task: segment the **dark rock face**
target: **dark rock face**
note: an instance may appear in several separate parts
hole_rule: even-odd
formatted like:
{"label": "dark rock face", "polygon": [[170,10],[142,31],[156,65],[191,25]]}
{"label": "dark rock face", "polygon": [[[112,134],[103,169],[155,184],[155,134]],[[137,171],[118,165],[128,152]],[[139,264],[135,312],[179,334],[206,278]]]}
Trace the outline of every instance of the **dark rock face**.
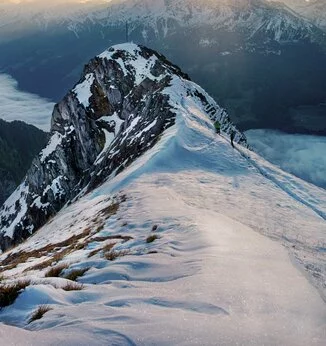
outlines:
{"label": "dark rock face", "polygon": [[3,250],[20,242],[43,225],[67,203],[97,186],[109,177],[116,175],[157,142],[162,132],[175,123],[176,114],[169,90],[173,95],[181,90],[185,91],[187,96],[196,98],[206,113],[214,120],[219,120],[225,132],[236,131],[236,141],[245,143],[245,137],[236,130],[226,115],[204,91],[190,81],[187,75],[156,52],[133,44],[126,44],[111,48],[92,60],[85,68],[81,79],[77,84],[53,110],[51,136],[47,146],[34,160],[25,180],[4,205],[0,212],[0,245]]}
{"label": "dark rock face", "polygon": [[46,144],[48,138],[46,133],[31,125],[26,124],[21,121],[7,122],[1,119],[0,120],[0,207],[19,184],[29,168],[34,157]]}
{"label": "dark rock face", "polygon": [[0,186],[0,206],[6,200],[15,189],[17,186],[17,185],[14,178],[7,169],[0,169],[0,181],[1,179]]}

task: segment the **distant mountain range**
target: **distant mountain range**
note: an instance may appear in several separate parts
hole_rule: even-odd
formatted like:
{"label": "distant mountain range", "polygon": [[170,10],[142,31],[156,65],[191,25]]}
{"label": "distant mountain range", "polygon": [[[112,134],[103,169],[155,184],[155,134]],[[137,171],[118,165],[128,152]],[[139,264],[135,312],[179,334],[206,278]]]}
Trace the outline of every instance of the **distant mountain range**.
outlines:
{"label": "distant mountain range", "polygon": [[302,15],[311,21],[316,25],[320,27],[326,31],[326,2],[323,0],[282,0],[285,4],[298,13]]}
{"label": "distant mountain range", "polygon": [[63,13],[59,4],[54,11],[26,5],[3,7],[0,15],[2,26],[0,37],[0,69],[16,78],[22,88],[57,101],[62,97],[78,77],[86,61],[106,47],[126,40],[126,23],[128,23],[128,39],[159,50],[180,66],[197,82],[201,84],[223,107],[227,108],[234,122],[243,130],[254,128],[274,128],[289,132],[326,134],[325,103],[326,77],[326,38],[322,29],[281,3],[268,2],[263,0],[239,0],[215,1],[181,0],[173,1],[163,0],[151,1],[127,0],[119,1],[72,4]]}

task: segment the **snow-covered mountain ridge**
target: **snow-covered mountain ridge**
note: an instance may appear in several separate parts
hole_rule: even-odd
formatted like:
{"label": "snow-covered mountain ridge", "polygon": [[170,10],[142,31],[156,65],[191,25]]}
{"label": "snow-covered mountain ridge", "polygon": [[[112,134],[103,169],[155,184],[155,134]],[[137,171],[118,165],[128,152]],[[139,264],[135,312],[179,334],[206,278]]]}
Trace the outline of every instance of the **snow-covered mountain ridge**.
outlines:
{"label": "snow-covered mountain ridge", "polygon": [[211,97],[198,86],[190,81],[186,75],[160,55],[149,49],[132,44],[113,46],[94,59],[86,66],[81,80],[54,109],[52,120],[51,135],[48,145],[34,161],[24,181],[4,204],[0,212],[0,243],[2,250],[18,243],[29,236],[60,210],[66,203],[71,202],[75,197],[92,189],[120,172],[159,140],[161,134],[175,122],[176,113],[186,98],[192,98],[201,112],[205,112],[212,121],[218,120],[225,134],[236,133],[235,142],[245,143],[245,137],[231,123],[225,111],[219,107]]}
{"label": "snow-covered mountain ridge", "polygon": [[[171,66],[174,78],[163,90],[153,92],[170,94],[166,107],[173,107],[174,123],[158,135],[158,140],[118,174],[67,206],[23,243],[0,255],[2,282],[0,288],[27,280],[10,306],[1,299],[0,321],[8,325],[0,325],[1,341],[24,345],[31,344],[46,345],[101,345],[106,344],[129,345],[236,345],[324,345],[326,312],[325,297],[325,237],[326,195],[325,191],[283,172],[240,145],[232,146],[225,132],[217,135],[208,109],[203,104],[203,97],[210,98],[198,87],[183,77]],[[144,88],[142,58],[137,55],[146,53],[148,65],[156,55],[134,45],[123,45],[103,55],[130,53],[132,58],[128,70],[125,58],[118,61],[132,74],[132,66],[138,65],[136,78],[130,78]],[[87,73],[72,91],[81,104],[93,106],[92,99],[87,100],[89,82],[94,79]],[[39,306],[45,308],[45,314],[34,318]],[[225,131],[232,125],[225,119]]]}
{"label": "snow-covered mountain ridge", "polygon": [[326,2],[323,0],[308,0],[310,1],[302,0],[284,0],[282,1],[292,9],[306,18],[312,22],[316,25],[326,30]]}
{"label": "snow-covered mountain ridge", "polygon": [[75,33],[78,38],[80,32],[91,30],[98,25],[103,28],[108,27],[116,27],[129,21],[131,32],[142,27],[144,39],[148,38],[153,34],[159,37],[173,34],[177,28],[188,27],[201,27],[209,25],[216,29],[232,31],[245,33],[249,39],[261,35],[267,35],[271,39],[281,42],[308,38],[314,40],[318,39],[318,30],[310,23],[283,6],[262,0],[225,0],[221,1],[185,0],[170,1],[162,0],[149,1],[130,0],[126,1],[119,1],[87,3],[78,5],[72,4],[67,9],[58,5],[41,8],[25,5],[3,6],[0,16],[4,31],[17,29],[17,36],[23,27],[31,28],[30,21],[34,22],[40,28],[44,30],[50,30],[57,25]]}

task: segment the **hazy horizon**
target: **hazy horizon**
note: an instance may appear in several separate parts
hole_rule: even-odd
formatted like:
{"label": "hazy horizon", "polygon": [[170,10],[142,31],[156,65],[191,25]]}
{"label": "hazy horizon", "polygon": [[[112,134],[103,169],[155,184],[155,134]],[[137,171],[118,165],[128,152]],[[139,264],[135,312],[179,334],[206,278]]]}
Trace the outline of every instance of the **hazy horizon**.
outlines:
{"label": "hazy horizon", "polygon": [[0,0],[0,4],[9,4],[16,5],[28,3],[38,4],[44,6],[46,6],[56,4],[60,4],[77,3],[81,4],[90,3],[105,3],[113,1],[114,0],[53,0],[50,2],[44,2],[44,0]]}

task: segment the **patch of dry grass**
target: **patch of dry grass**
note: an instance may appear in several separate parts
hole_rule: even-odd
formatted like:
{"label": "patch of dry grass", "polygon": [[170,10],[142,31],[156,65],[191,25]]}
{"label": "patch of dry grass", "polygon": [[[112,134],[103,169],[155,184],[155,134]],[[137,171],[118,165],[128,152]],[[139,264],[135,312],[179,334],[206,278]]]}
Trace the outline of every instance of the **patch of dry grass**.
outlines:
{"label": "patch of dry grass", "polygon": [[98,249],[93,250],[88,254],[88,258],[92,257],[99,253],[101,250],[102,252],[102,248],[100,248]]}
{"label": "patch of dry grass", "polygon": [[[91,227],[86,228],[83,232],[74,235],[64,241],[52,244],[52,243],[38,249],[32,250],[25,250],[13,253],[9,252],[7,256],[0,264],[1,268],[0,273],[17,267],[19,264],[28,262],[32,258],[49,257],[42,262],[25,269],[24,272],[32,270],[42,270],[51,266],[55,262],[59,262],[67,255],[74,251],[83,249],[91,242],[95,241],[102,242],[111,239],[120,239],[125,242],[134,239],[130,236],[124,236],[120,235],[114,236],[100,236],[92,239],[93,234],[101,231],[104,227],[104,219],[106,219],[117,213],[121,203],[126,201],[126,195],[122,195],[117,197],[115,201],[105,208],[102,209],[92,221]],[[53,267],[46,273],[46,277],[55,276],[53,277],[61,275],[60,267]],[[89,258],[103,249],[98,249],[89,253]]]}
{"label": "patch of dry grass", "polygon": [[102,247],[103,252],[105,253],[111,251],[112,249],[116,244],[117,243],[109,243],[111,244],[106,244],[106,245]]}
{"label": "patch of dry grass", "polygon": [[[1,271],[9,270],[15,268],[18,264],[25,263],[31,258],[38,258],[51,255],[52,259],[51,261],[58,261],[71,252],[76,249],[79,245],[79,240],[83,239],[90,235],[91,231],[91,228],[86,228],[82,233],[74,235],[67,239],[59,243],[49,244],[39,249],[28,251],[22,251],[10,254],[3,260],[1,264],[3,267]],[[37,265],[25,270],[33,269],[38,268]],[[63,249],[59,252],[58,249]],[[39,265],[42,267],[42,264]],[[40,269],[44,269],[45,267]],[[43,264],[46,265],[46,263]]]}
{"label": "patch of dry grass", "polygon": [[10,305],[13,304],[16,299],[19,295],[26,287],[30,285],[30,280],[21,280],[23,281],[18,281],[13,283],[7,284],[1,284],[0,287],[0,308],[2,308]]}
{"label": "patch of dry grass", "polygon": [[53,309],[50,306],[46,305],[40,305],[32,314],[28,322],[29,324],[33,322],[34,321],[41,319],[44,315],[44,314]]}
{"label": "patch of dry grass", "polygon": [[80,277],[84,275],[87,270],[88,272],[89,268],[82,268],[80,269],[74,269],[70,271],[65,275],[63,277],[67,279],[72,281],[76,281],[78,277]]}
{"label": "patch of dry grass", "polygon": [[127,255],[131,252],[128,250],[124,250],[116,251],[112,250],[108,252],[106,252],[105,251],[104,256],[107,260],[112,261],[116,260],[116,259]]}
{"label": "patch of dry grass", "polygon": [[61,287],[63,290],[68,291],[75,291],[82,290],[84,289],[84,285],[76,282],[71,281],[73,282],[68,282],[65,286]]}
{"label": "patch of dry grass", "polygon": [[121,194],[123,195],[118,196],[115,201],[108,206],[101,210],[101,216],[107,219],[108,218],[116,214],[120,207],[120,204],[126,201],[127,199],[125,194]]}
{"label": "patch of dry grass", "polygon": [[61,264],[56,266],[55,266],[51,268],[45,273],[45,277],[59,277],[61,275],[62,271],[68,268],[68,265],[66,264]]}
{"label": "patch of dry grass", "polygon": [[117,243],[110,243],[96,249],[95,249],[88,254],[88,258],[95,256],[97,254],[102,251],[105,253],[109,252],[116,244]]}
{"label": "patch of dry grass", "polygon": [[155,234],[151,234],[153,235],[148,236],[146,240],[146,243],[151,243],[160,238],[159,237],[159,236]]}
{"label": "patch of dry grass", "polygon": [[43,256],[39,251],[33,250],[35,251],[25,252],[23,251],[9,254],[2,262],[1,260],[1,267],[2,265],[1,272],[2,272],[16,268],[18,264],[23,263],[24,263],[30,258],[39,258]]}
{"label": "patch of dry grass", "polygon": [[101,236],[95,237],[91,239],[90,238],[90,242],[102,242],[108,240],[123,240],[123,242],[126,242],[130,240],[134,239],[134,238],[130,236],[115,235],[112,235],[108,236]]}
{"label": "patch of dry grass", "polygon": [[80,242],[76,244],[73,249],[76,250],[80,250],[84,249],[85,245],[84,243]]}
{"label": "patch of dry grass", "polygon": [[106,219],[116,214],[119,209],[120,205],[120,203],[119,202],[115,202],[111,204],[103,209],[102,208],[101,215]]}
{"label": "patch of dry grass", "polygon": [[51,259],[46,260],[31,267],[26,268],[24,271],[25,272],[33,270],[42,270],[46,268],[50,267],[53,262],[53,261],[52,257]]}
{"label": "patch of dry grass", "polygon": [[105,226],[105,224],[103,223],[97,227],[96,232],[99,232],[103,230]]}

